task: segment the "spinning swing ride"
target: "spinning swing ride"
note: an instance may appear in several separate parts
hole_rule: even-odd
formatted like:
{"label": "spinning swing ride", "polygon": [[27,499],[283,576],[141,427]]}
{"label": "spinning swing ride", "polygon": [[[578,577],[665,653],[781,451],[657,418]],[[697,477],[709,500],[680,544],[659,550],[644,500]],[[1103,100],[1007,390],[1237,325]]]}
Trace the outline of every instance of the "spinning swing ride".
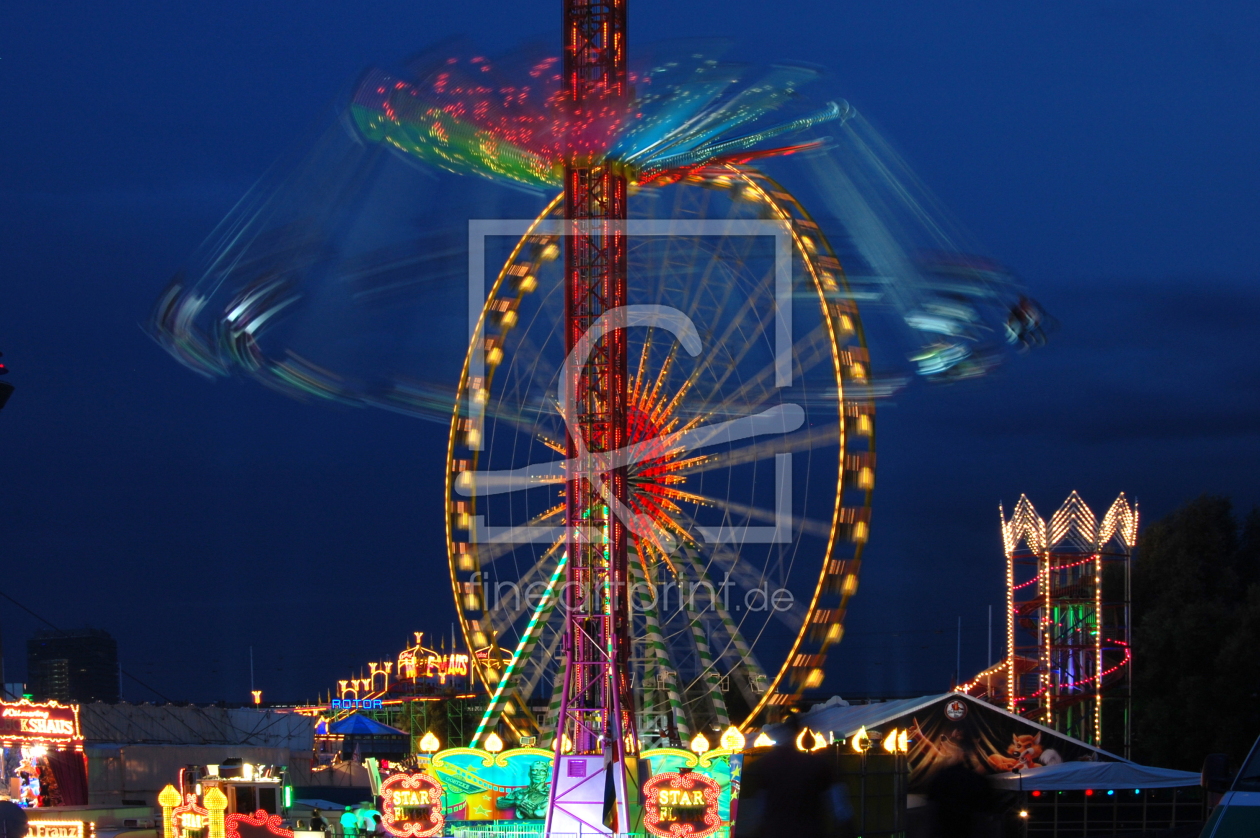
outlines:
{"label": "spinning swing ride", "polygon": [[[447,560],[460,627],[490,698],[471,745],[488,735],[544,743],[573,756],[611,751],[619,765],[645,747],[682,743],[695,733],[758,723],[823,682],[827,651],[841,639],[869,533],[875,461],[874,403],[903,380],[873,372],[859,309],[889,309],[914,342],[904,356],[922,378],[941,382],[983,374],[995,365],[1002,342],[1024,348],[1044,340],[1044,316],[1000,266],[966,254],[906,166],[851,107],[839,100],[812,106],[800,93],[818,71],[789,65],[758,69],[723,62],[695,47],[661,46],[633,70],[626,59],[625,1],[565,0],[563,57],[524,53],[496,60],[448,47],[420,56],[402,72],[371,70],[361,78],[337,126],[290,178],[243,201],[207,245],[193,271],[175,278],[153,312],[151,334],[178,359],[206,376],[249,375],[289,394],[381,407],[448,423],[445,487]],[[462,362],[444,384],[445,370],[369,378],[308,357],[299,339],[349,322],[348,346],[360,347],[373,322],[360,314],[367,277],[385,277],[371,292],[426,269],[424,258],[403,262],[367,209],[380,193],[364,186],[392,160],[409,161],[433,177],[474,176],[538,196],[539,209],[520,221],[469,222],[471,329]],[[498,270],[476,271],[496,237],[511,246]],[[421,293],[415,314],[433,303]]]}

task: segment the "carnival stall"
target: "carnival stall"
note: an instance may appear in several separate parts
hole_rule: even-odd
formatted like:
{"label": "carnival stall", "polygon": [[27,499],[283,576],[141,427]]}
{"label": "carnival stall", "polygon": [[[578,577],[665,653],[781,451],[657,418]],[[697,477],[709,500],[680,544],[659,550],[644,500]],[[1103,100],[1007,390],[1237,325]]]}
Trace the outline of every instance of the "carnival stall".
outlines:
{"label": "carnival stall", "polygon": [[333,754],[339,756],[341,760],[349,760],[357,753],[360,758],[371,757],[394,760],[403,759],[411,750],[410,736],[408,732],[382,723],[360,713],[355,713],[339,720],[333,721],[322,719],[317,722],[315,730],[315,745],[317,755]]}
{"label": "carnival stall", "polygon": [[[501,835],[542,834],[553,775],[555,754],[551,750],[526,747],[505,750],[498,735],[487,736],[483,748],[440,748],[440,742],[430,732],[421,741],[421,755],[382,780],[380,785],[384,825],[392,835],[405,838],[445,835]],[[695,838],[728,834],[736,810],[744,739],[734,727],[725,733],[715,749],[702,734],[690,742],[691,749],[660,748],[643,751],[638,759],[644,781],[642,803],[644,828],[648,834],[668,838],[683,831]]]}
{"label": "carnival stall", "polygon": [[188,778],[181,776],[181,790],[169,783],[157,796],[162,813],[161,830],[162,838],[294,838],[294,833],[283,826],[277,806],[273,805],[270,811],[261,805],[251,811],[237,810],[238,806],[256,797],[240,794],[241,789],[250,788],[253,792],[253,778],[209,776],[202,777],[199,782],[189,785]]}
{"label": "carnival stall", "polygon": [[38,703],[23,699],[16,702],[0,702],[0,748],[3,754],[4,789],[11,800],[26,808],[87,804],[87,780],[78,705],[63,705],[54,700]]}

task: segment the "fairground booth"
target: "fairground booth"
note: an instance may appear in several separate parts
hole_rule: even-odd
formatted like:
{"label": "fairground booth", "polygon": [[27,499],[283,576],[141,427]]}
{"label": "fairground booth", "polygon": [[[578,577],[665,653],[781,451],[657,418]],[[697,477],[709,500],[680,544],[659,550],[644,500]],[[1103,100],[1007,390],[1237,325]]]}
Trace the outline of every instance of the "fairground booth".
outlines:
{"label": "fairground booth", "polygon": [[[224,771],[202,777],[193,783],[184,775],[178,788],[173,784],[167,786],[159,793],[158,802],[161,808],[161,838],[293,838],[293,831],[284,827],[279,810],[282,803],[280,777],[255,777],[252,766],[243,764],[235,766],[224,766]],[[237,776],[220,776],[224,773],[231,774],[240,769]]]}
{"label": "fairground booth", "polygon": [[0,745],[3,749],[4,782],[0,794],[26,808],[30,838],[89,838],[94,835],[156,838],[161,826],[155,805],[163,787],[173,781],[198,796],[213,783],[230,800],[226,813],[266,811],[271,817],[283,814],[282,774],[307,771],[312,745],[313,720],[296,714],[267,710],[94,703],[82,706],[24,700],[0,703]]}
{"label": "fairground booth", "polygon": [[[1184,828],[1203,820],[1203,796],[1198,774],[1142,766],[961,692],[853,706],[838,700],[803,714],[802,722],[832,749],[855,804],[859,834],[866,836],[905,834],[910,838],[932,834],[931,792],[938,773],[959,763],[987,777],[1002,806],[991,827],[1006,835],[1082,838]],[[904,767],[881,766],[874,773],[870,754],[904,751]],[[770,725],[765,732],[773,739],[776,729]],[[848,755],[866,752],[864,761]],[[897,746],[889,749],[890,738],[896,738]]]}
{"label": "fairground booth", "polygon": [[335,721],[320,718],[315,727],[315,740],[316,754],[321,760],[330,755],[345,760],[353,759],[357,754],[359,758],[372,757],[389,760],[401,760],[411,752],[411,735],[407,732],[380,722],[358,712]]}
{"label": "fairground booth", "polygon": [[[377,814],[389,833],[400,838],[542,835],[553,776],[554,752],[532,747],[506,749],[497,735],[487,735],[481,748],[444,747],[431,731],[420,740],[420,753],[398,760],[369,757],[346,761],[367,774],[367,785],[341,801],[306,797],[309,788],[296,795],[289,775],[277,767],[239,765],[189,767],[157,796],[162,811],[155,835],[164,838],[319,838],[323,833],[310,831],[310,819],[317,808],[331,831],[343,835],[347,822],[361,832],[370,829]],[[729,836],[736,807],[745,738],[732,728],[715,744],[700,735],[691,740],[690,749],[666,748],[646,750],[641,756],[643,833],[661,838]],[[587,767],[592,778],[598,778],[601,758],[592,756]],[[337,790],[331,787],[317,790],[324,794]]]}
{"label": "fairground booth", "polygon": [[1140,834],[1196,827],[1204,822],[1204,800],[1200,774],[1138,765],[1126,762],[1065,762],[996,775],[991,780],[993,787],[1015,794],[1026,835],[1048,838],[1074,838],[1078,836]]}
{"label": "fairground booth", "polygon": [[[542,834],[553,775],[555,752],[531,747],[505,749],[497,734],[486,736],[482,748],[443,748],[431,733],[421,740],[422,754],[402,765],[394,765],[379,776],[380,810],[385,827],[394,836],[480,836]],[[642,798],[643,830],[649,835],[672,838],[684,833],[695,838],[729,834],[738,794],[744,737],[732,727],[715,744],[698,734],[687,749],[663,748],[645,750],[640,757],[640,774],[645,779]],[[601,757],[590,757],[589,776],[599,778]]]}
{"label": "fairground booth", "polygon": [[39,703],[24,699],[14,702],[0,702],[0,745],[3,749],[4,795],[27,810],[29,838],[89,838],[95,834],[98,821],[105,820],[112,823],[112,818],[102,818],[102,813],[89,807],[87,775],[78,705],[63,705],[54,700]]}
{"label": "fairground booth", "polygon": [[15,702],[0,702],[0,746],[3,750],[4,785],[9,799],[28,809],[34,809],[88,804],[87,780],[78,705],[63,705],[55,701],[37,703],[24,699]]}

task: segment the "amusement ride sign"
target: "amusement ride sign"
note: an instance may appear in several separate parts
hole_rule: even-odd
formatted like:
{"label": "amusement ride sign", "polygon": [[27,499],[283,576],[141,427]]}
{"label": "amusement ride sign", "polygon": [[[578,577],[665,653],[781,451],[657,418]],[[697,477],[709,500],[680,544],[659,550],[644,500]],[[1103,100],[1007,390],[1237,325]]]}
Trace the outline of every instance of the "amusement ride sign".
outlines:
{"label": "amusement ride sign", "polygon": [[381,783],[380,791],[383,804],[382,821],[387,831],[398,838],[424,838],[441,834],[445,820],[443,813],[443,786],[437,779],[426,774],[396,774]]}
{"label": "amusement ride sign", "polygon": [[399,655],[398,670],[400,677],[428,680],[437,679],[441,685],[445,685],[447,677],[467,677],[470,665],[470,657],[465,654],[440,654],[416,647],[405,651]]}
{"label": "amusement ride sign", "polygon": [[[210,825],[210,813],[208,809],[197,804],[195,795],[190,793],[185,795],[184,802],[172,809],[170,821],[173,838],[207,838],[207,831]],[[163,798],[159,797],[160,803]]]}
{"label": "amusement ride sign", "polygon": [[643,787],[645,815],[644,824],[648,832],[661,838],[703,838],[717,831],[722,822],[719,810],[720,785],[711,778],[695,772],[668,772],[654,775]]}
{"label": "amusement ride sign", "polygon": [[78,745],[83,741],[79,726],[77,705],[62,705],[54,700],[42,703],[33,703],[25,698],[17,702],[0,702],[0,743],[7,747],[38,744],[60,747],[71,744]]}

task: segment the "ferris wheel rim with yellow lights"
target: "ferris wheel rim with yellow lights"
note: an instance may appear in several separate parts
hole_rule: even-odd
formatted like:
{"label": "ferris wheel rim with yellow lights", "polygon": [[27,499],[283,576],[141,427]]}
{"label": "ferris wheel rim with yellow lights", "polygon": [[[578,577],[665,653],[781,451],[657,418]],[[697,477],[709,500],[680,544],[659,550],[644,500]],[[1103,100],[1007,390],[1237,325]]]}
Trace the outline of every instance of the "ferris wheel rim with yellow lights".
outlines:
{"label": "ferris wheel rim with yellow lights", "polygon": [[[809,559],[817,565],[809,601],[788,653],[764,670],[764,689],[732,725],[747,730],[754,722],[793,702],[806,689],[821,684],[827,649],[841,640],[848,600],[856,591],[862,551],[868,536],[874,461],[873,407],[866,387],[868,358],[857,308],[849,294],[841,265],[825,235],[801,205],[777,183],[751,167],[725,165],[692,173],[680,186],[712,190],[738,191],[762,203],[760,210],[790,233],[793,255],[803,267],[805,283],[811,288],[811,309],[822,325],[834,397],[837,434],[834,495],[822,555]],[[539,233],[547,220],[562,216],[562,200],[559,196],[544,209],[517,242],[492,284],[464,363],[448,438],[446,482],[446,537],[452,591],[463,635],[491,701],[471,745],[503,721],[502,733],[542,745],[547,721],[535,718],[509,675],[534,623],[528,624],[519,641],[502,638],[490,626],[482,585],[481,546],[471,535],[477,500],[458,495],[455,484],[465,472],[475,472],[483,455],[477,416],[484,415],[509,332],[517,325],[517,313],[525,297],[538,289],[537,277],[544,257],[556,255],[558,236]],[[484,358],[485,372],[481,381],[470,372],[475,355]],[[549,581],[554,587],[564,565],[561,557]],[[650,542],[638,548],[652,553]]]}

